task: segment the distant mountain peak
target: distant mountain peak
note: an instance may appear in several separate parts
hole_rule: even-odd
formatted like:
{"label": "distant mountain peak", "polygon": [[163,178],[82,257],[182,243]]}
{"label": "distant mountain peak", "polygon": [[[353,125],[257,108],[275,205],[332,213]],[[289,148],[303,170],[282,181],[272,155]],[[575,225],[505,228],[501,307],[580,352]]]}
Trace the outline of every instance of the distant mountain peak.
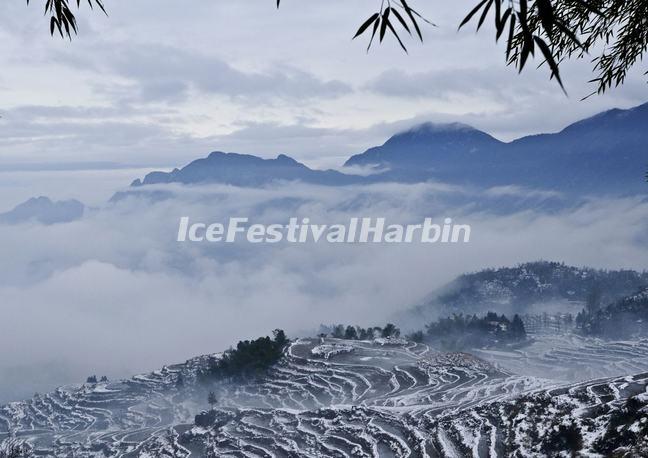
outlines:
{"label": "distant mountain peak", "polygon": [[275,159],[267,159],[252,155],[214,151],[205,158],[195,160],[180,169],[175,169],[171,172],[154,171],[147,174],[143,180],[135,179],[130,186],[135,187],[154,184],[173,183],[193,184],[202,183],[219,183],[247,187],[254,187],[263,186],[275,181],[300,181],[309,183],[329,185],[340,185],[360,182],[361,178],[331,170],[314,170],[284,154],[279,154]]}
{"label": "distant mountain peak", "polygon": [[612,109],[572,124],[559,132],[529,136],[505,143],[474,127],[460,122],[441,123],[426,122],[413,126],[394,135],[381,145],[370,148],[349,158],[344,165],[348,167],[346,174],[330,170],[315,170],[282,153],[271,159],[252,155],[214,151],[205,158],[195,160],[179,170],[151,172],[143,179],[133,181],[132,186],[167,183],[217,183],[248,187],[263,186],[276,181],[299,181],[307,183],[333,185],[385,182],[415,183],[432,180],[483,189],[513,185],[533,189],[551,190],[575,196],[598,194],[616,195],[645,194],[646,188],[643,175],[646,163],[646,145],[648,141],[648,103],[629,109]]}
{"label": "distant mountain peak", "polygon": [[462,123],[439,124],[435,123],[423,123],[393,136],[382,145],[371,148],[350,158],[344,165],[392,171],[385,178],[414,181],[436,180],[448,183],[482,187],[519,185],[531,188],[557,190],[575,195],[592,194],[625,194],[646,193],[643,171],[646,165],[646,145],[648,141],[648,102],[630,109],[612,109],[572,124],[557,133],[531,135],[506,143],[500,141],[484,132]]}
{"label": "distant mountain peak", "polygon": [[30,198],[25,202],[20,205],[32,205],[49,204],[53,204],[52,200],[45,196],[37,196],[39,197],[34,197]]}
{"label": "distant mountain peak", "polygon": [[[291,157],[284,154],[280,154],[275,158],[264,158],[249,154],[245,154],[230,152],[214,151],[209,154],[207,158],[199,159],[193,162],[203,161],[212,162],[219,162],[231,164],[252,162],[259,163],[263,163],[266,165],[271,165],[274,163],[280,163],[283,165],[303,165]],[[175,168],[174,172],[178,172],[180,169]]]}
{"label": "distant mountain peak", "polygon": [[434,170],[451,162],[455,168],[457,164],[466,164],[466,159],[476,154],[486,154],[499,148],[503,143],[488,134],[469,125],[457,122],[449,123],[440,123],[426,122],[394,135],[390,138],[380,147],[371,148],[363,153],[353,156],[346,162],[344,166],[385,166],[398,169]]}
{"label": "distant mountain peak", "polygon": [[227,155],[227,153],[219,151],[214,151],[210,153],[207,158],[210,159],[214,159]]}
{"label": "distant mountain peak", "polygon": [[645,132],[645,127],[648,123],[648,102],[641,105],[627,109],[613,108],[594,115],[571,124],[561,131],[563,133],[573,133],[577,134],[584,130],[593,129],[599,132],[606,130],[619,129],[636,131],[641,132]]}
{"label": "distant mountain peak", "polygon": [[444,123],[437,123],[429,121],[414,126],[395,135],[411,133],[412,134],[422,134],[446,132],[475,131],[479,130],[467,124],[458,122]]}
{"label": "distant mountain peak", "polygon": [[279,154],[275,160],[283,163],[290,164],[301,165],[301,163],[295,160],[295,159],[284,154]]}
{"label": "distant mountain peak", "polygon": [[16,224],[28,222],[38,222],[45,225],[75,221],[82,217],[85,209],[84,205],[80,202],[74,199],[62,201],[53,201],[49,198],[45,196],[33,197],[18,205],[8,212],[0,214],[0,223],[11,224]]}

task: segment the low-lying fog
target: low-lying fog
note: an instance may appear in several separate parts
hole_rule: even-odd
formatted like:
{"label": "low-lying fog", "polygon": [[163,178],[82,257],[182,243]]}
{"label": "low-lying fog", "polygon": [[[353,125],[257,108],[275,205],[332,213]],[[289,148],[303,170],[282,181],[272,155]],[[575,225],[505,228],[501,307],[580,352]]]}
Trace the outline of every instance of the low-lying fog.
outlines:
{"label": "low-lying fog", "polygon": [[[437,287],[463,272],[542,259],[596,267],[645,269],[648,256],[648,201],[640,198],[596,199],[565,207],[545,204],[555,195],[500,187],[484,205],[488,194],[435,183],[409,185],[386,184],[338,189],[289,183],[264,190],[238,189],[225,186],[166,187],[173,195],[158,201],[136,196],[90,208],[79,221],[46,226],[34,223],[0,226],[0,349],[0,401],[22,398],[63,383],[82,382],[90,374],[120,377],[153,369],[197,355],[223,350],[238,340],[268,333],[279,326],[291,335],[323,323],[340,322],[367,325],[380,324],[395,311],[410,306]],[[250,217],[251,221],[285,224],[290,217],[309,217],[313,223],[345,222],[351,217],[385,217],[397,223],[420,223],[424,217],[450,218],[473,227],[469,244],[268,244],[180,243],[175,241],[181,215],[206,222],[223,222],[234,216]],[[88,180],[71,192],[74,181],[67,182],[63,192],[31,185],[32,195],[48,194],[53,198],[74,197],[86,202],[84,194],[98,196]],[[0,210],[8,210],[22,198]]]}

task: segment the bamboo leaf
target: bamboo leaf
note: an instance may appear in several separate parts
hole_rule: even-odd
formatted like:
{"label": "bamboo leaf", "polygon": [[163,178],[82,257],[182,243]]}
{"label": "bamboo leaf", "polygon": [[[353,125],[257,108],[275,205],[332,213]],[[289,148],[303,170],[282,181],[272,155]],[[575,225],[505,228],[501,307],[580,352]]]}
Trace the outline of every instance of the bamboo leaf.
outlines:
{"label": "bamboo leaf", "polygon": [[423,41],[422,33],[418,24],[418,22],[414,16],[413,11],[407,3],[406,0],[401,0],[401,3],[405,9],[405,10],[413,24],[418,36],[421,41]]}
{"label": "bamboo leaf", "polygon": [[365,32],[369,26],[375,22],[379,19],[379,13],[375,13],[364,22],[357,31],[353,38],[354,39],[356,38]]}
{"label": "bamboo leaf", "polygon": [[543,28],[549,37],[553,35],[554,15],[554,9],[551,0],[536,0],[536,4],[538,8],[538,13]]}
{"label": "bamboo leaf", "polygon": [[380,42],[382,42],[385,35],[386,30],[389,23],[389,16],[391,8],[392,7],[387,7],[384,12],[381,21],[381,25],[379,38]]}
{"label": "bamboo leaf", "polygon": [[407,53],[408,53],[407,49],[404,45],[398,34],[391,23],[388,23],[387,27],[388,27],[394,36],[395,36],[399,43],[402,49]]}
{"label": "bamboo leaf", "polygon": [[394,14],[401,24],[406,31],[411,35],[411,31],[410,31],[409,27],[404,19],[398,11],[397,9],[392,9],[392,13]]}
{"label": "bamboo leaf", "polygon": [[472,9],[466,17],[465,17],[461,23],[458,28],[460,29],[471,20],[474,15],[490,0],[483,0],[478,3],[476,7]]}
{"label": "bamboo leaf", "polygon": [[555,77],[564,93],[567,94],[560,76],[558,64],[557,64],[551,51],[547,44],[541,38],[536,36],[534,40],[540,49],[547,63],[550,67],[552,73],[552,77],[556,76]]}

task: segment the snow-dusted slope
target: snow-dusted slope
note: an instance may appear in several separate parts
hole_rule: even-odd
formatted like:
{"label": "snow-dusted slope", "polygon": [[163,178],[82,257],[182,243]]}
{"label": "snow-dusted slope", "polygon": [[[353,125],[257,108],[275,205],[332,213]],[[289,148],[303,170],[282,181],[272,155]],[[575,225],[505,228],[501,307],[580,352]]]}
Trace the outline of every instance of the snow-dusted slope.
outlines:
{"label": "snow-dusted slope", "polygon": [[648,371],[648,339],[616,341],[585,337],[574,334],[545,334],[540,336],[531,335],[532,341],[524,347],[508,350],[503,349],[493,350],[470,350],[477,356],[509,371],[548,378],[564,382],[617,376],[625,374],[634,374]]}
{"label": "snow-dusted slope", "polygon": [[552,389],[523,396],[514,400],[487,404],[451,416],[439,417],[425,427],[433,434],[432,442],[439,442],[443,452],[457,451],[460,456],[517,456],[522,457],[577,456],[604,456],[633,457],[648,456],[648,373],[615,379],[584,382],[573,386]]}
{"label": "snow-dusted slope", "polygon": [[[205,387],[196,382],[196,373],[218,355],[202,357],[127,381],[61,388],[55,392],[0,408],[0,451],[26,442],[35,454],[50,456],[100,457],[113,456],[142,457],[231,456],[296,457],[447,456],[508,456],[515,446],[531,452],[541,441],[507,413],[524,410],[524,418],[543,423],[537,427],[551,428],[554,411],[577,423],[596,406],[607,405],[611,412],[623,405],[625,397],[645,391],[646,377],[587,383],[567,390],[546,379],[518,376],[466,353],[435,353],[428,346],[400,340],[389,342],[300,339],[289,346],[280,362],[261,378],[237,383],[224,381]],[[603,422],[586,429],[590,447],[605,428]],[[214,391],[219,401],[215,409],[206,410],[207,391]]]}
{"label": "snow-dusted slope", "polygon": [[648,374],[614,380],[584,383],[575,387],[545,390],[508,401],[497,401],[456,413],[439,415],[407,415],[397,411],[358,406],[331,408],[309,411],[244,409],[236,412],[215,411],[210,425],[195,428],[187,434],[188,441],[207,443],[207,456],[301,456],[370,457],[374,456],[407,457],[464,457],[509,456],[528,457],[566,456],[576,451],[605,454],[616,448],[620,456],[646,456],[648,441],[648,426],[643,409],[648,399],[645,394]]}
{"label": "snow-dusted slope", "polygon": [[186,395],[188,388],[178,386],[178,379],[187,380],[187,385],[195,379],[196,370],[207,364],[208,357],[199,357],[181,365],[166,367],[161,370],[122,381],[62,387],[51,393],[43,395],[35,395],[31,400],[11,403],[0,408],[0,443],[14,443],[19,439],[28,441],[35,449],[54,456],[65,456],[87,448],[105,451],[110,456],[118,456],[123,449],[119,444],[137,443],[166,429],[171,425],[191,421],[198,406]]}
{"label": "snow-dusted slope", "polygon": [[396,319],[397,323],[409,324],[420,327],[421,322],[425,323],[437,318],[449,316],[453,313],[476,314],[480,315],[489,311],[495,311],[512,316],[514,314],[570,313],[574,316],[583,309],[588,298],[594,292],[599,292],[602,306],[634,293],[648,284],[648,272],[640,272],[628,270],[600,270],[584,267],[569,266],[558,262],[537,261],[522,264],[512,267],[504,267],[496,269],[488,269],[461,275],[446,285],[432,292],[417,306],[405,312],[401,312]]}
{"label": "snow-dusted slope", "polygon": [[[403,341],[392,344],[328,340],[325,345],[342,345],[347,351],[323,357],[317,355],[322,343],[317,339],[294,342],[287,350],[285,357],[262,379],[240,384],[221,383],[209,388],[216,392],[222,414],[236,418],[222,434],[223,441],[245,427],[248,415],[272,418],[278,411],[317,416],[321,409],[350,409],[354,406],[367,409],[381,416],[399,418],[405,415],[432,416],[445,411],[451,412],[489,399],[500,399],[541,386],[542,382],[529,378],[513,376],[469,355],[459,354],[438,355],[426,346]],[[102,450],[113,457],[128,452],[137,454],[153,442],[166,441],[190,427],[195,414],[205,407],[205,390],[194,381],[198,369],[207,365],[209,356],[126,381],[61,388],[50,394],[35,397],[29,401],[11,404],[0,409],[0,438],[21,437],[28,440],[35,448],[63,456],[73,451],[78,454]]]}

